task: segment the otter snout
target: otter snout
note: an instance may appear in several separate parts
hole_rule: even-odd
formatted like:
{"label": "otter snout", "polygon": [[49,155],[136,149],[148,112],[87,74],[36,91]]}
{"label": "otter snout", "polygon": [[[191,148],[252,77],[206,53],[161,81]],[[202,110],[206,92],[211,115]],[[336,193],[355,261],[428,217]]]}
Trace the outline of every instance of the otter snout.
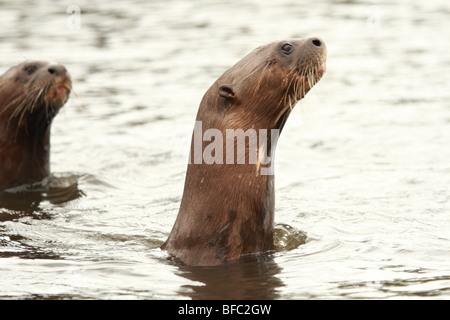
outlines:
{"label": "otter snout", "polygon": [[66,75],[67,73],[67,69],[62,65],[57,63],[53,63],[48,66],[47,70],[51,75],[58,76]]}
{"label": "otter snout", "polygon": [[320,51],[326,51],[326,45],[323,39],[322,39],[318,37],[313,37],[306,39],[305,44],[309,50]]}
{"label": "otter snout", "polygon": [[325,44],[323,40],[319,38],[315,37],[311,38],[309,38],[308,41],[310,43],[314,46],[316,47],[320,47],[325,46]]}

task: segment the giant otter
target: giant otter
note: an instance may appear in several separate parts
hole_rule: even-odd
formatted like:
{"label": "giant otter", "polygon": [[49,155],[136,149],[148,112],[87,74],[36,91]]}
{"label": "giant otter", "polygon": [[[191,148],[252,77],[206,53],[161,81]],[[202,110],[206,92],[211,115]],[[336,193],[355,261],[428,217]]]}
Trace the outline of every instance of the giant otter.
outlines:
{"label": "giant otter", "polygon": [[[187,170],[184,190],[178,215],[169,237],[161,247],[184,264],[207,266],[223,264],[247,254],[273,250],[274,208],[274,177],[271,171],[261,171],[272,166],[277,135],[282,129],[295,104],[317,83],[324,73],[327,50],[324,42],[319,37],[275,42],[257,48],[224,73],[210,88],[203,97],[198,112],[191,145],[191,157]],[[231,133],[235,134],[231,139],[220,138]],[[237,133],[244,134],[243,139]]]}
{"label": "giant otter", "polygon": [[50,152],[50,133],[52,120],[67,101],[71,90],[71,79],[64,65],[39,61],[27,61],[11,68],[0,77],[0,191],[10,187],[41,181],[50,174],[49,158]]}

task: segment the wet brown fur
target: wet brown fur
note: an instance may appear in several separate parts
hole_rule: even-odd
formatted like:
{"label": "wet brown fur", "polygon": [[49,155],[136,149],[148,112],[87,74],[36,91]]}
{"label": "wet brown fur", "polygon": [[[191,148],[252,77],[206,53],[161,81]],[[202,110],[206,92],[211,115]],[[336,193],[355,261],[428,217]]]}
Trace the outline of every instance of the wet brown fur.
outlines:
{"label": "wet brown fur", "polygon": [[[242,255],[273,250],[274,200],[274,175],[259,175],[255,164],[226,164],[221,164],[188,164],[183,196],[177,218],[169,237],[162,247],[179,260],[188,265],[216,265],[225,263],[238,258]],[[288,41],[294,51],[286,56],[280,48],[288,42],[275,42],[256,49],[223,74],[206,93],[201,102],[197,116],[197,121],[202,121],[203,132],[210,128],[219,129],[225,138],[226,129],[282,129],[289,114],[296,102],[302,98],[322,76],[326,53],[325,43],[320,47],[311,44],[312,38]],[[267,154],[273,156],[275,151],[269,139]],[[191,143],[191,156],[194,151],[194,142]],[[252,151],[247,146],[246,157]],[[203,148],[208,144],[203,141]]]}
{"label": "wet brown fur", "polygon": [[0,190],[22,184],[40,181],[50,174],[49,158],[50,144],[50,132],[52,120],[68,99],[71,88],[71,78],[63,66],[40,61],[27,61],[11,68],[0,77]]}

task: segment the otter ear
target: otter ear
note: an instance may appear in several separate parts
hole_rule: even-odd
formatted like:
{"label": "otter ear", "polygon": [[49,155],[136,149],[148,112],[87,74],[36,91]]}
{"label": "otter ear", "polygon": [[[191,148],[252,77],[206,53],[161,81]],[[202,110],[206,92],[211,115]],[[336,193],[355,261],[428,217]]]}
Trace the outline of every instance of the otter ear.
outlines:
{"label": "otter ear", "polygon": [[235,93],[232,87],[233,86],[227,85],[222,85],[219,89],[218,91],[219,95],[228,100],[231,100],[235,98]]}

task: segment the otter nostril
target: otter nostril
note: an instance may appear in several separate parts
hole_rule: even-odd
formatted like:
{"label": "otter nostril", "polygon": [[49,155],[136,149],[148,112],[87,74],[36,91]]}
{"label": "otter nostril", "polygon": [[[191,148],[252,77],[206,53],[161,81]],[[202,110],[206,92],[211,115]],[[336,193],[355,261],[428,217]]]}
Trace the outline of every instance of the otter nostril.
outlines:
{"label": "otter nostril", "polygon": [[313,39],[312,42],[315,46],[320,47],[322,44],[322,42],[318,39]]}
{"label": "otter nostril", "polygon": [[51,64],[53,65],[49,65],[47,71],[52,75],[57,76],[61,76],[65,74],[66,74],[67,70],[66,69],[63,65],[57,64]]}

